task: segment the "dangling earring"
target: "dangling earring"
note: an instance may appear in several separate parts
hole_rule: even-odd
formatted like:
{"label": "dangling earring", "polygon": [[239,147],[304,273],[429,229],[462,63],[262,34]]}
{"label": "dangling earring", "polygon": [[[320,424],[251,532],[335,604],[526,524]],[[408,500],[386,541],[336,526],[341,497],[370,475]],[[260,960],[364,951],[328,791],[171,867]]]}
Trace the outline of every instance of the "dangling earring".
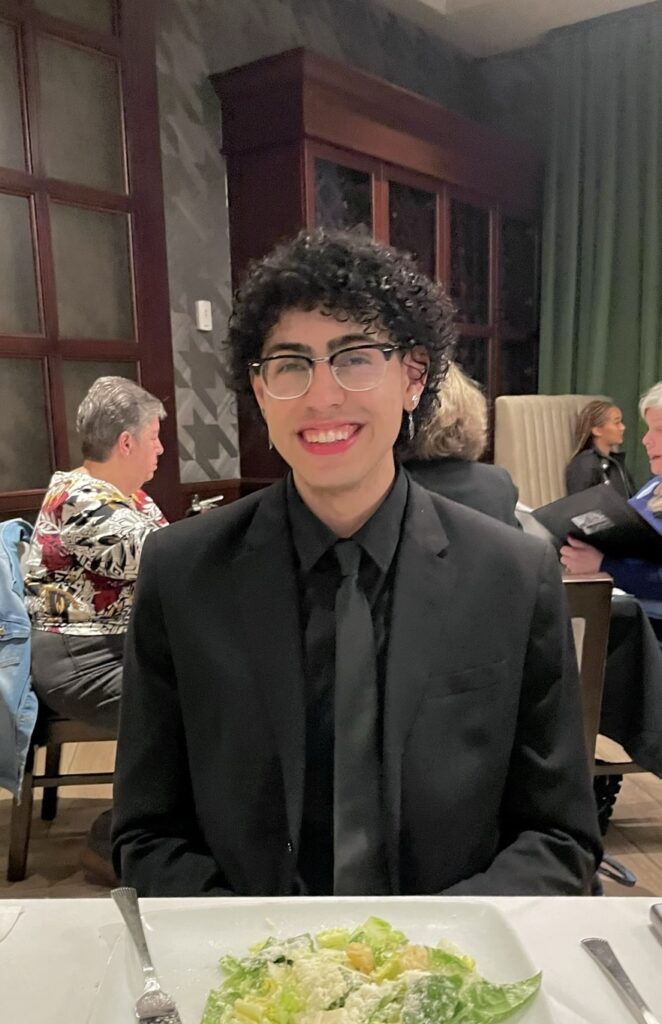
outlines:
{"label": "dangling earring", "polygon": [[413,412],[419,401],[419,395],[415,393],[412,396],[412,409],[408,415],[408,438],[410,442],[413,441],[415,434],[415,424],[413,416]]}
{"label": "dangling earring", "polygon": [[268,446],[269,450],[273,450],[274,446],[273,447],[273,443],[270,437],[270,435],[268,435]]}

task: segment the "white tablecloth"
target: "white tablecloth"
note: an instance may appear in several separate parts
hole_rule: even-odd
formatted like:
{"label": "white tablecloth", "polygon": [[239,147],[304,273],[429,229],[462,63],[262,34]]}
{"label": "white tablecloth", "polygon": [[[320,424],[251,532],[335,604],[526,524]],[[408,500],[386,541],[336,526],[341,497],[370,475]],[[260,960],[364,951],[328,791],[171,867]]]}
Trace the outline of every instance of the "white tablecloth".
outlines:
{"label": "white tablecloth", "polygon": [[[496,905],[519,935],[535,964],[544,971],[544,987],[549,999],[555,1024],[626,1024],[630,1017],[612,986],[578,944],[581,937],[602,936],[610,942],[653,1011],[662,1019],[662,944],[648,925],[648,907],[661,900],[636,898],[500,898],[487,901]],[[5,1024],[86,1024],[108,959],[107,926],[119,922],[118,912],[110,899],[52,900],[7,901],[0,904],[0,963],[0,1023]],[[142,910],[205,905],[213,900],[143,900]],[[12,908],[21,911],[12,926]]]}

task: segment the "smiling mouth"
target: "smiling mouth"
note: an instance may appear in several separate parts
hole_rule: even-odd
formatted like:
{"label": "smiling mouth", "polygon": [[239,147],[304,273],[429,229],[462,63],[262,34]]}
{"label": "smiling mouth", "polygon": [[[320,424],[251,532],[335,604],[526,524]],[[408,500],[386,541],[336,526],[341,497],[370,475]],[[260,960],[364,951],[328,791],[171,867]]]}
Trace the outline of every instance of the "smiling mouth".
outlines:
{"label": "smiling mouth", "polygon": [[360,427],[357,425],[347,425],[336,428],[323,430],[311,429],[306,429],[300,432],[300,437],[308,444],[317,444],[321,445],[330,444],[347,441],[359,431]]}

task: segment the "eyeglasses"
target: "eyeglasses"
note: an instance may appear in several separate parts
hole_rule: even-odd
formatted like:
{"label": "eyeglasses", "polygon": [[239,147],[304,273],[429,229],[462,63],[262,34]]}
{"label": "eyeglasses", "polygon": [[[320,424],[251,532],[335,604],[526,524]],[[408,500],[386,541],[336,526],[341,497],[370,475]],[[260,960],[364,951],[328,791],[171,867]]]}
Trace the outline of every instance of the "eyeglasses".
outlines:
{"label": "eyeglasses", "polygon": [[401,350],[404,346],[376,343],[371,345],[344,348],[324,357],[312,357],[296,354],[274,355],[249,363],[250,369],[261,378],[268,394],[273,398],[282,400],[299,398],[307,392],[312,382],[315,364],[327,363],[337,383],[345,390],[355,392],[371,390],[380,384],[384,377],[387,364],[394,352]]}

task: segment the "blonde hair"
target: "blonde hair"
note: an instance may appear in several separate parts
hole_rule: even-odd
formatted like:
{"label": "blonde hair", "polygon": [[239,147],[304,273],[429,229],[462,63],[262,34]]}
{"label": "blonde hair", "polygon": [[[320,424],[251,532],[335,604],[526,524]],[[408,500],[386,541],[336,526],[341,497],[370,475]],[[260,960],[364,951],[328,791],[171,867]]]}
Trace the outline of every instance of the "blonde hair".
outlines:
{"label": "blonde hair", "polygon": [[487,401],[478,384],[466,375],[456,363],[451,362],[438,392],[439,406],[436,416],[419,432],[414,443],[414,457],[425,459],[453,457],[471,461],[477,461],[485,450],[487,439]]}
{"label": "blonde hair", "polygon": [[593,443],[593,428],[601,426],[605,423],[609,410],[617,407],[611,398],[593,400],[584,407],[578,417],[575,434],[575,448],[572,454],[572,458],[589,447],[589,442]]}

